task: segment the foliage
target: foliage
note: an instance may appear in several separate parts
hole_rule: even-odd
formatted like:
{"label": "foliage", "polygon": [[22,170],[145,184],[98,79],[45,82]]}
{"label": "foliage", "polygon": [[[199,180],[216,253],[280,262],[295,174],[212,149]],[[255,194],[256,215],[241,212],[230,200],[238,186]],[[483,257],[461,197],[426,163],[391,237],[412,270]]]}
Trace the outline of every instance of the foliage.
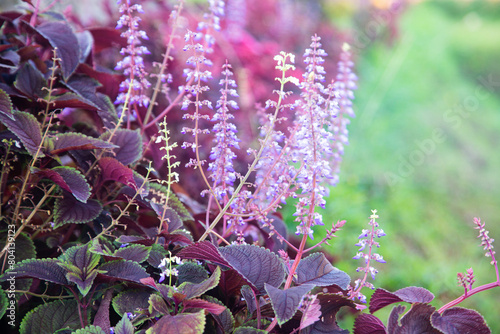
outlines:
{"label": "foliage", "polygon": [[[344,147],[348,142],[347,126],[354,115],[352,104],[356,83],[350,46],[344,43],[332,62],[315,33],[303,55],[304,65],[296,64],[294,54],[277,50],[277,45],[258,39],[259,26],[249,19],[247,33],[243,21],[236,18],[248,4],[230,1],[226,17],[224,1],[210,0],[204,11],[180,0],[175,6],[155,4],[157,12],[130,1],[119,1],[118,27],[86,28],[73,16],[64,17],[26,1],[27,11],[1,13],[0,81],[0,115],[3,157],[0,183],[4,266],[0,278],[7,292],[0,295],[0,312],[12,328],[18,327],[21,333],[295,333],[344,333],[335,316],[343,306],[356,311],[365,310],[363,288],[375,289],[368,280],[378,274],[373,262],[385,263],[384,257],[375,251],[385,233],[380,229],[376,209],[369,218],[369,225],[358,238],[356,258],[365,261],[357,270],[363,276],[352,283],[350,275],[333,266],[329,257],[318,250],[339,233],[346,221],[333,222],[325,237],[306,249],[322,222],[329,192],[338,182]],[[386,326],[372,314],[359,314],[354,327],[354,333],[396,333],[414,330],[449,334],[473,327],[480,333],[490,333],[483,317],[475,311],[454,306],[477,293],[500,285],[493,243],[481,220],[474,220],[487,256],[491,257],[498,278],[495,282],[473,288],[475,280],[472,269],[458,276],[465,295],[436,310],[429,304],[434,295],[422,288],[411,287],[392,292],[377,288],[368,305],[371,313],[394,303],[405,302],[413,305],[407,313],[404,306],[395,306]],[[288,234],[279,210],[289,199],[295,199],[295,237]],[[260,12],[273,1],[248,5],[250,16]],[[299,41],[290,36],[283,47],[296,50]],[[153,63],[158,49],[165,50],[162,63]],[[271,40],[281,32],[277,29],[264,36]],[[169,25],[163,23],[165,13],[170,13]],[[329,70],[336,73],[325,86]],[[276,78],[264,74],[276,69]],[[212,92],[219,81],[219,93]]]}

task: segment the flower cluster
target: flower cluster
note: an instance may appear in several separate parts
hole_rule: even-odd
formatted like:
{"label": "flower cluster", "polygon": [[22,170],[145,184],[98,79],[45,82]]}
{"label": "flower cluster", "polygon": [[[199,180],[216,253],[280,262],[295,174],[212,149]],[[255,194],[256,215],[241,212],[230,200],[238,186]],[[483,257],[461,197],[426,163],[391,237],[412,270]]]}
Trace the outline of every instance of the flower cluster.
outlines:
{"label": "flower cluster", "polygon": [[467,291],[472,289],[472,286],[475,281],[474,273],[472,268],[468,268],[467,271],[466,275],[465,275],[461,273],[457,273],[458,284],[459,286],[463,286],[465,290],[465,294]]}
{"label": "flower cluster", "polygon": [[495,252],[493,249],[493,245],[494,239],[489,236],[489,231],[484,228],[485,224],[480,222],[482,221],[478,218],[474,218],[474,224],[477,226],[474,228],[479,230],[479,234],[478,238],[481,238],[481,244],[484,248],[483,249],[487,251],[485,254],[486,257],[491,257],[492,259],[491,263],[492,265],[496,265],[497,261],[495,259]]}
{"label": "flower cluster", "polygon": [[149,40],[145,31],[139,29],[139,23],[141,20],[138,16],[134,16],[135,12],[144,13],[141,5],[137,4],[131,5],[129,0],[122,3],[122,0],[118,0],[119,10],[122,15],[117,22],[116,29],[128,28],[120,35],[127,39],[127,46],[119,52],[125,57],[117,63],[115,70],[123,70],[123,73],[129,77],[120,84],[120,92],[115,103],[120,104],[125,103],[127,99],[127,95],[129,95],[129,103],[132,105],[136,104],[140,106],[148,106],[149,102],[149,98],[145,95],[145,91],[150,87],[150,83],[146,78],[147,74],[144,66],[143,55],[150,54],[149,50],[143,45],[141,40]]}
{"label": "flower cluster", "polygon": [[[372,213],[369,224],[372,228],[368,229],[364,229],[358,238],[359,242],[355,245],[359,247],[357,254],[352,259],[364,259],[365,263],[365,266],[356,268],[356,271],[365,273],[363,278],[355,280],[355,285],[349,293],[349,296],[353,299],[357,298],[364,303],[366,302],[366,298],[360,291],[362,287],[374,288],[372,284],[366,281],[369,273],[374,281],[377,272],[379,271],[371,265],[371,261],[375,261],[381,263],[387,263],[380,254],[374,252],[374,247],[378,248],[380,247],[379,243],[375,240],[375,236],[377,239],[386,235],[383,230],[378,228],[380,226],[375,219],[378,219],[377,210],[372,210]],[[367,252],[364,250],[368,247]]]}
{"label": "flower cluster", "polygon": [[161,262],[158,267],[162,270],[159,281],[160,283],[165,280],[166,276],[167,277],[171,278],[171,276],[178,276],[179,272],[176,268],[172,268],[172,264],[175,263],[176,265],[180,265],[184,263],[182,261],[179,257],[175,256],[174,257],[164,258]]}
{"label": "flower cluster", "polygon": [[234,183],[236,179],[236,173],[233,167],[232,160],[236,158],[235,153],[231,150],[234,148],[239,149],[239,140],[236,135],[236,126],[229,120],[235,117],[229,111],[229,106],[233,109],[239,109],[238,104],[233,100],[228,99],[231,97],[238,97],[235,80],[231,78],[233,74],[231,70],[231,66],[227,62],[223,66],[222,74],[224,78],[220,80],[221,90],[221,96],[216,106],[217,110],[211,120],[216,123],[213,128],[215,146],[211,150],[210,158],[213,162],[209,163],[208,170],[213,173],[210,176],[213,182],[213,190],[218,200],[221,201],[227,196],[232,195]]}

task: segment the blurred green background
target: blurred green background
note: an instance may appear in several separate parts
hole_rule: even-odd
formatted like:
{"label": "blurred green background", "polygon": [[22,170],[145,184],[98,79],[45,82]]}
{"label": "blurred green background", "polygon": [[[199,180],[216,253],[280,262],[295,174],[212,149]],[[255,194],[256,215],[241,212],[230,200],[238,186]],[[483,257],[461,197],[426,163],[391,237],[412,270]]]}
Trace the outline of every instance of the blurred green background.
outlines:
{"label": "blurred green background", "polygon": [[[350,125],[350,145],[346,147],[339,185],[331,191],[324,222],[346,219],[347,223],[327,249],[340,260],[334,265],[350,274],[353,280],[357,278],[355,268],[362,263],[351,259],[358,249],[354,245],[362,228],[366,228],[372,209],[378,209],[379,221],[387,236],[381,239],[379,252],[388,263],[375,265],[380,270],[374,285],[393,291],[411,285],[426,287],[437,296],[432,304],[438,308],[462,294],[464,289],[457,285],[456,274],[472,267],[477,279],[475,286],[495,281],[495,270],[479,245],[478,233],[473,228],[473,217],[480,217],[486,223],[492,237],[500,238],[500,3],[484,1],[429,1],[408,5],[396,21],[397,35],[392,41],[387,38],[387,31],[380,30],[373,42],[361,49],[357,59],[356,70],[360,78],[355,103],[356,117]],[[500,292],[498,288],[473,296],[459,306],[475,309],[484,315],[493,333],[500,333],[499,302]],[[370,21],[374,20],[373,14],[359,14],[343,20],[343,24],[360,34],[368,35]],[[385,311],[375,313],[386,322],[389,308]],[[342,320],[346,328],[351,328],[352,316]],[[332,10],[333,19],[342,18],[342,13]],[[326,1],[327,8],[334,9],[334,3]],[[286,215],[291,215],[293,208],[287,207]]]}

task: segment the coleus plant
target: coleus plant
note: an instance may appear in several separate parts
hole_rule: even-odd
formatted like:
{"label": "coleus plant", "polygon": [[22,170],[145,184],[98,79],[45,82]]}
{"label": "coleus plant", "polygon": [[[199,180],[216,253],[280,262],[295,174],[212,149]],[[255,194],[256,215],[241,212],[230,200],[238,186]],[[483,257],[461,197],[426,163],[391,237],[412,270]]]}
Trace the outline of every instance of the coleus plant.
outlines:
{"label": "coleus plant", "polygon": [[[385,236],[373,210],[368,227],[358,238],[356,259],[363,259],[362,277],[352,283],[349,275],[335,267],[324,253],[317,251],[338,233],[345,221],[334,222],[323,240],[306,249],[306,242],[314,237],[314,226],[323,225],[321,211],[325,206],[329,187],[338,183],[339,168],[347,138],[348,117],[354,117],[352,102],[356,79],[348,45],[340,53],[336,78],[325,87],[326,64],[320,38],[315,34],[304,54],[304,68],[296,69],[294,55],[283,51],[274,57],[278,85],[263,107],[243,106],[259,120],[260,139],[238,138],[236,128],[246,121],[237,119],[238,95],[251,93],[238,87],[230,64],[219,45],[239,45],[231,31],[247,36],[232,16],[224,20],[224,1],[209,1],[208,11],[200,18],[194,9],[181,1],[174,7],[160,7],[161,13],[172,12],[163,60],[154,72],[148,62],[148,34],[141,27],[141,15],[148,15],[138,3],[119,1],[118,29],[98,28],[76,30],[63,16],[43,10],[27,0],[28,11],[1,13],[2,37],[0,48],[0,121],[3,125],[0,187],[2,195],[2,281],[6,288],[0,292],[0,314],[15,333],[347,333],[337,325],[336,313],[343,307],[363,311],[366,298],[360,290],[374,287],[367,279],[378,274],[372,263],[386,263],[376,251],[378,238]],[[354,333],[459,332],[490,333],[480,313],[453,306],[472,295],[500,284],[492,243],[482,222],[476,219],[482,242],[496,269],[498,281],[472,289],[474,281],[472,269],[458,278],[465,291],[462,297],[436,311],[430,303],[434,296],[424,288],[411,287],[392,292],[377,288],[369,303],[370,314],[393,303],[406,302],[412,305],[407,313],[403,305],[394,307],[386,327],[376,316],[363,313],[355,320]],[[289,235],[278,209],[290,198],[296,198],[296,236]],[[115,71],[103,70],[114,43],[122,47]],[[220,94],[212,94],[216,75],[219,79]],[[212,74],[211,65],[220,64],[220,72]],[[248,157],[238,151],[247,148]],[[16,312],[9,311],[13,300]]]}

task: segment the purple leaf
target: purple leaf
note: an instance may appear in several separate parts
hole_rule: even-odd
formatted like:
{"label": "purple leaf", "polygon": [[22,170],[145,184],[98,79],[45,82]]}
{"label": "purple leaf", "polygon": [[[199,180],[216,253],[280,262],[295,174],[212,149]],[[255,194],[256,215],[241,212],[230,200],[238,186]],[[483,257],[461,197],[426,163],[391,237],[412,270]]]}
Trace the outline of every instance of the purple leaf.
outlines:
{"label": "purple leaf", "polygon": [[[15,72],[18,68],[21,58],[18,53],[12,50],[9,50],[5,51],[0,54],[0,59],[2,60],[0,63],[0,68],[2,68],[6,70],[10,73],[15,73]],[[2,47],[6,47],[8,45],[3,44]]]}
{"label": "purple leaf", "polygon": [[13,113],[14,119],[4,113],[0,113],[0,121],[13,133],[19,138],[28,152],[34,157],[38,152],[38,157],[44,157],[43,152],[37,150],[42,142],[42,136],[39,122],[37,120],[34,116],[28,113],[19,111],[14,111]]}
{"label": "purple leaf", "polygon": [[323,253],[317,252],[301,260],[296,271],[297,276],[295,280],[297,284],[313,284],[317,286],[329,286],[334,284],[345,290],[349,286],[350,278],[346,273],[332,266]]}
{"label": "purple leaf", "polygon": [[102,172],[101,176],[103,180],[110,180],[119,182],[128,186],[134,189],[137,189],[137,186],[135,182],[133,171],[129,168],[124,165],[114,158],[110,157],[104,157],[99,160],[99,165]]}
{"label": "purple leaf", "polygon": [[112,278],[118,280],[125,280],[134,282],[141,283],[141,279],[149,277],[144,268],[137,263],[132,261],[122,260],[117,260],[102,264],[98,269],[101,271],[107,271],[103,274],[98,274],[108,278]]}
{"label": "purple leaf", "polygon": [[78,32],[75,34],[79,42],[80,50],[80,57],[79,61],[80,63],[84,63],[87,58],[90,54],[92,50],[94,40],[92,35],[89,31],[85,30],[86,31]]}
{"label": "purple leaf", "polygon": [[160,205],[156,203],[152,202],[150,204],[160,219],[164,214],[164,218],[168,226],[168,230],[167,228],[168,233],[171,233],[176,230],[182,227],[183,225],[182,221],[179,215],[173,209],[167,208],[164,213],[164,205]]}
{"label": "purple leaf", "polygon": [[399,318],[402,313],[407,309],[404,305],[397,305],[392,309],[388,319],[387,326],[388,333],[396,333],[397,330],[399,325]]}
{"label": "purple leaf", "polygon": [[77,37],[66,23],[60,22],[45,22],[34,28],[39,33],[48,40],[52,47],[57,48],[57,57],[61,59],[61,66],[64,79],[67,80],[75,70],[79,63],[80,55],[80,49]]}
{"label": "purple leaf", "polygon": [[374,316],[370,314],[360,314],[356,319],[354,323],[354,334],[387,334],[387,330],[381,320]]}
{"label": "purple leaf", "polygon": [[51,169],[35,170],[35,174],[39,174],[43,177],[49,178],[63,189],[73,194],[74,197],[79,201],[85,204],[90,196],[90,187],[87,182],[84,176],[76,169],[71,167],[63,166],[59,166]]}
{"label": "purple leaf", "polygon": [[94,317],[93,325],[98,327],[103,328],[103,330],[106,334],[110,334],[110,330],[111,325],[109,315],[110,304],[113,296],[113,290],[109,288],[106,292],[103,299],[102,299],[96,314]]}
{"label": "purple leaf", "polygon": [[54,208],[54,219],[58,227],[59,226],[70,223],[86,223],[93,220],[98,217],[102,210],[101,204],[96,200],[88,200],[87,203],[83,203],[75,199],[75,197],[67,193],[63,193],[63,197],[56,200]]}
{"label": "purple leaf", "polygon": [[135,330],[135,329],[132,323],[128,317],[126,313],[124,313],[122,319],[118,322],[114,328],[114,333],[117,334],[134,334]]}
{"label": "purple leaf", "polygon": [[80,133],[60,133],[48,138],[45,144],[51,155],[58,155],[62,153],[66,152],[70,150],[86,150],[102,148],[113,148],[117,146],[102,140],[90,137]]}
{"label": "purple leaf", "polygon": [[159,313],[163,315],[168,314],[170,313],[167,305],[163,297],[156,294],[152,294],[149,299],[149,303],[150,307],[151,307]]}
{"label": "purple leaf", "polygon": [[31,100],[35,101],[39,98],[43,98],[46,94],[43,89],[43,88],[48,86],[46,80],[41,72],[30,62],[26,62],[23,66],[19,71],[16,77],[16,81],[14,82],[14,86],[25,95],[31,99]]}
{"label": "purple leaf", "polygon": [[208,241],[203,241],[188,246],[183,249],[176,255],[184,259],[192,259],[208,261],[228,267],[231,267],[229,263],[224,259],[220,253],[218,248]]}
{"label": "purple leaf", "polygon": [[148,302],[151,292],[146,291],[142,290],[125,290],[113,298],[112,304],[113,308],[117,314],[123,314],[129,312],[133,312],[137,309],[148,309]]}
{"label": "purple leaf", "polygon": [[431,322],[433,326],[446,334],[474,333],[475,334],[490,334],[491,332],[482,315],[476,311],[459,307],[454,307],[446,310],[441,314],[434,312],[431,317]]}
{"label": "purple leaf", "polygon": [[255,294],[253,290],[250,286],[246,285],[244,285],[241,289],[241,294],[244,298],[247,305],[247,309],[249,314],[251,315],[257,308],[255,298]]}
{"label": "purple leaf", "polygon": [[315,286],[312,284],[306,284],[294,287],[284,290],[279,289],[265,283],[264,284],[265,289],[271,300],[272,307],[277,318],[280,326],[292,318],[292,317],[297,311],[300,303],[304,295],[310,291]]}
{"label": "purple leaf", "polygon": [[134,244],[123,248],[120,248],[115,251],[112,256],[121,258],[125,260],[136,261],[134,262],[140,263],[146,260],[149,256],[151,248],[143,245]]}
{"label": "purple leaf", "polygon": [[12,272],[7,271],[0,277],[0,281],[4,281],[9,278],[13,277],[18,278],[36,278],[63,285],[68,285],[69,283],[66,277],[66,270],[59,266],[59,261],[55,259],[28,259],[16,264]]}
{"label": "purple leaf", "polygon": [[190,262],[186,262],[176,268],[178,272],[177,283],[179,285],[185,282],[200,283],[207,279],[208,275],[205,269],[201,266],[197,264]]}
{"label": "purple leaf", "polygon": [[210,302],[214,304],[221,305],[224,309],[221,313],[217,314],[211,312],[213,317],[219,326],[223,331],[223,333],[231,333],[235,325],[235,321],[233,316],[230,310],[226,307],[225,307],[223,303],[215,298],[210,296],[204,296],[205,299]]}
{"label": "purple leaf", "polygon": [[174,316],[165,315],[158,320],[147,332],[149,334],[175,334],[179,333],[186,334],[202,334],[204,330],[206,321],[205,315],[203,309],[198,312],[194,313],[181,313]]}
{"label": "purple leaf", "polygon": [[15,118],[13,114],[12,103],[9,96],[6,92],[1,89],[0,90],[0,121],[1,121],[6,117],[13,121],[15,120]]}
{"label": "purple leaf", "polygon": [[266,292],[264,285],[266,283],[274,287],[279,287],[282,283],[285,277],[285,271],[283,262],[277,255],[264,248],[252,245],[232,245],[218,249],[224,258],[230,265],[234,269],[255,286],[260,293],[265,294]]}
{"label": "purple leaf", "polygon": [[442,332],[433,327],[430,321],[430,317],[435,312],[435,308],[428,304],[414,303],[411,308],[400,320],[400,326],[398,323],[397,319],[404,310],[405,308],[395,307],[391,313],[388,325],[388,332],[391,334],[422,333],[431,334],[442,334]]}
{"label": "purple leaf", "polygon": [[434,299],[434,295],[427,290],[423,288],[419,287],[409,287],[398,290],[393,293],[388,291],[384,289],[377,289],[371,298],[369,309],[371,314],[382,308],[394,303],[401,302],[407,302],[412,304],[417,302],[424,303],[428,303]]}
{"label": "purple leaf", "polygon": [[[117,148],[113,149],[113,153],[105,153],[105,156],[109,156],[114,157],[123,164],[126,165],[132,164],[141,158],[143,145],[142,144],[142,139],[139,130],[136,131],[127,129],[117,129],[114,135],[111,139],[111,143],[117,146]],[[111,136],[110,132],[105,132],[101,137],[102,139],[107,141]]]}
{"label": "purple leaf", "polygon": [[42,304],[31,310],[23,319],[19,329],[19,333],[41,334],[50,333],[54,333],[63,328],[67,328],[75,330],[81,327],[78,309],[78,303],[74,300],[59,300]]}
{"label": "purple leaf", "polygon": [[350,306],[351,308],[355,308],[355,303],[351,300],[339,295],[331,294],[318,294],[317,297],[321,306],[321,316],[320,321],[315,322],[314,324],[306,329],[308,334],[331,334],[329,333],[342,334],[349,332],[340,328],[337,323],[336,319],[336,315],[340,308],[344,306]]}
{"label": "purple leaf", "polygon": [[302,316],[299,329],[303,329],[307,327],[320,320],[322,314],[321,313],[321,306],[317,298],[314,298],[314,300],[308,304]]}
{"label": "purple leaf", "polygon": [[221,274],[221,269],[217,266],[215,270],[209,278],[200,283],[195,283],[185,282],[178,286],[177,290],[182,294],[186,295],[186,299],[189,299],[201,296],[201,295],[217,286],[219,282]]}

